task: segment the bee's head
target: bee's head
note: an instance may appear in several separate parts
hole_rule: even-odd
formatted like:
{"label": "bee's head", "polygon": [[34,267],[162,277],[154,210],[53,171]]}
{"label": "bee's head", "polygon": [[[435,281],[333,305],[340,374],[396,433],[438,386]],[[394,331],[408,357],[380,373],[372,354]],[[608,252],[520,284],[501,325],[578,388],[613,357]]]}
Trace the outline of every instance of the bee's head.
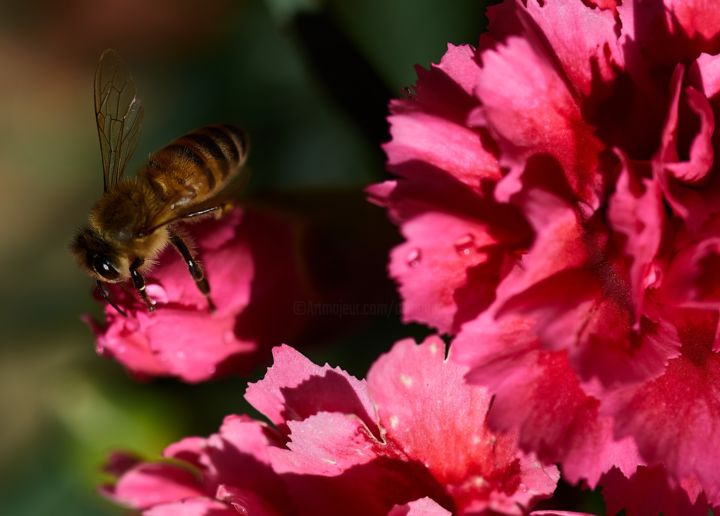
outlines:
{"label": "bee's head", "polygon": [[93,230],[89,228],[85,228],[78,233],[71,244],[71,250],[79,264],[89,275],[103,282],[114,283],[124,280],[127,276],[127,261],[112,246]]}

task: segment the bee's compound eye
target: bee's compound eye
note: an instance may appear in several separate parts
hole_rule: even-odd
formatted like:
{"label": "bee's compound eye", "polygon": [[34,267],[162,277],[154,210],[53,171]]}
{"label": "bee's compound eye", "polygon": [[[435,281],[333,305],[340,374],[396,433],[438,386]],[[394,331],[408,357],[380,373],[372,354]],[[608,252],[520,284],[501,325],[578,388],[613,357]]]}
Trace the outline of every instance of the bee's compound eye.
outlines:
{"label": "bee's compound eye", "polygon": [[92,265],[95,272],[104,278],[111,281],[117,279],[120,275],[118,271],[112,264],[106,256],[102,255],[95,255],[92,261]]}

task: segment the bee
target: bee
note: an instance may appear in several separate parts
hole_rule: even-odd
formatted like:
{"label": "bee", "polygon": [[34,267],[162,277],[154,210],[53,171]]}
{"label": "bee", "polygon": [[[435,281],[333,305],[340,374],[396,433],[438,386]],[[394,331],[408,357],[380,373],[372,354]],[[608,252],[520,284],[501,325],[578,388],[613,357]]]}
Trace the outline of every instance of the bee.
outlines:
{"label": "bee", "polygon": [[128,161],[136,147],[144,112],[132,78],[116,51],[106,50],[100,57],[94,80],[94,107],[102,157],[104,193],[90,210],[88,226],[81,229],[72,242],[71,249],[81,268],[94,278],[102,297],[122,315],[127,315],[110,298],[106,284],[130,281],[150,312],[156,308],[146,293],[143,275],[152,265],[155,257],[169,245],[173,245],[184,261],[199,291],[206,297],[209,310],[214,310],[209,284],[202,268],[179,232],[178,224],[199,217],[213,215],[220,217],[232,204],[227,198],[228,186],[237,175],[247,158],[248,142],[245,133],[233,125],[214,125],[201,128],[179,138],[150,156],[149,160],[134,178],[125,178],[124,173]]}

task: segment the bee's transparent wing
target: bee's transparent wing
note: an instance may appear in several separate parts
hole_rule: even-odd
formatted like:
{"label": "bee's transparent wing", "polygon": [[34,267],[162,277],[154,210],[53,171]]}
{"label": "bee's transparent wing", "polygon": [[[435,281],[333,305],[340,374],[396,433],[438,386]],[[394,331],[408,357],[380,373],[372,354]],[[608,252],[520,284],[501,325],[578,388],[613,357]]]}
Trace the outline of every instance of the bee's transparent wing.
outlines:
{"label": "bee's transparent wing", "polygon": [[94,87],[94,100],[96,121],[102,156],[104,181],[104,191],[106,192],[114,186],[123,175],[127,162],[135,149],[143,116],[143,107],[136,95],[134,82],[123,61],[114,50],[108,49],[101,55],[96,72]]}

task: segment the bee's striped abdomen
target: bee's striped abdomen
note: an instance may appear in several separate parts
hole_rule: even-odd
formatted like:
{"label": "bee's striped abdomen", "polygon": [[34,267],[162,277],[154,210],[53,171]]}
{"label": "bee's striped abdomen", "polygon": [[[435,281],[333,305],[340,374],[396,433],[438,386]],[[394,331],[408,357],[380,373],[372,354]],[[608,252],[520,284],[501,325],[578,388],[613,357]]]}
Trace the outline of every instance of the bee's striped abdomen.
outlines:
{"label": "bee's striped abdomen", "polygon": [[184,204],[199,202],[210,197],[222,189],[238,171],[245,161],[248,149],[247,139],[243,130],[231,125],[215,125],[201,128],[179,138],[153,155],[148,166],[143,173],[162,201]]}

